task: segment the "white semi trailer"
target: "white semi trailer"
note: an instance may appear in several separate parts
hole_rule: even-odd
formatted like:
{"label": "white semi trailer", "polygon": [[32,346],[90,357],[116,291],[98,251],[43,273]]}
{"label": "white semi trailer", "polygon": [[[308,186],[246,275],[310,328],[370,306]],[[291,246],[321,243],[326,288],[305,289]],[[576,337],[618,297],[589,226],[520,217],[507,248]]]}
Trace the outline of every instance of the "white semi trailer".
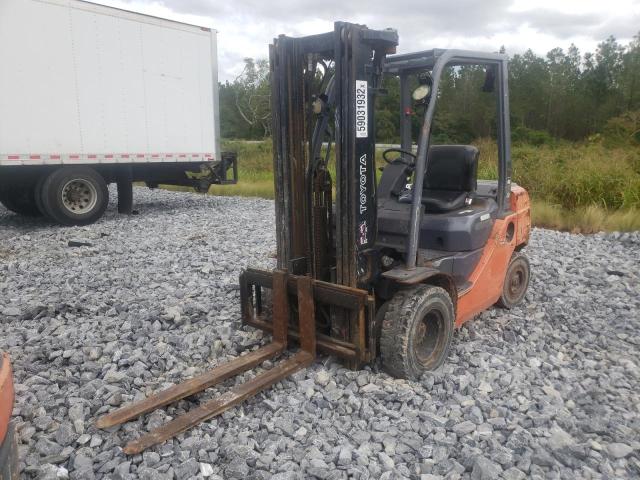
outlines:
{"label": "white semi trailer", "polygon": [[215,30],[135,13],[77,0],[0,0],[0,201],[13,212],[29,215],[43,214],[59,224],[80,225],[92,223],[103,215],[108,203],[108,184],[117,182],[119,210],[124,213],[131,212],[132,182],[144,182],[152,188],[159,184],[184,185],[205,189],[212,183],[234,183],[237,178],[236,155],[220,153],[218,82]]}

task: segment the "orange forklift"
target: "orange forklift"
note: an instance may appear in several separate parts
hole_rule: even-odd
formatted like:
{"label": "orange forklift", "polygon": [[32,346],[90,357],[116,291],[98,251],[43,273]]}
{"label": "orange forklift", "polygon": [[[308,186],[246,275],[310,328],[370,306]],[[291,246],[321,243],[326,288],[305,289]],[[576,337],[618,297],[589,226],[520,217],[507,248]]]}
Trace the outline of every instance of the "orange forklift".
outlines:
{"label": "orange forklift", "polygon": [[[380,359],[381,367],[395,377],[417,379],[426,371],[438,368],[446,359],[455,328],[496,303],[509,309],[523,301],[529,282],[529,263],[522,251],[530,235],[530,213],[528,192],[511,182],[510,133],[506,55],[456,50],[433,50],[393,56],[399,39],[396,30],[374,30],[361,25],[337,22],[331,32],[298,38],[279,36],[270,47],[277,253],[277,268],[273,271],[247,269],[240,276],[240,298],[243,323],[272,333],[272,342],[203,374],[99,418],[98,427],[108,428],[199,392],[284,353],[290,341],[299,344],[299,350],[272,367],[125,446],[125,453],[136,454],[220,413],[313,362],[318,350],[340,358],[354,370]],[[432,145],[431,133],[443,69],[463,65],[475,65],[486,70],[485,90],[495,92],[499,160],[497,180],[477,180],[478,148],[470,145]],[[385,75],[398,76],[402,92],[399,106],[401,147],[384,150],[386,164],[378,180],[376,165],[375,105]],[[411,120],[417,115],[423,119],[416,139],[412,137]]]}

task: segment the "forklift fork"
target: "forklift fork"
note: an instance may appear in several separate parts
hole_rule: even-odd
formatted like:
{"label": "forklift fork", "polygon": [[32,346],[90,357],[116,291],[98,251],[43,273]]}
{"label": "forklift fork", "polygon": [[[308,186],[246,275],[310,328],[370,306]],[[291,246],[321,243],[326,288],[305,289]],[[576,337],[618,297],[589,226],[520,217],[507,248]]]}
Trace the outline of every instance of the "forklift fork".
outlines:
{"label": "forklift fork", "polygon": [[[161,443],[201,423],[218,415],[312,363],[316,357],[315,310],[313,287],[312,277],[298,277],[297,282],[298,313],[300,336],[300,350],[294,355],[268,370],[241,384],[234,387],[219,397],[205,403],[183,415],[127,444],[123,451],[130,455],[137,454],[150,447]],[[144,400],[121,408],[98,419],[96,426],[103,429],[118,425],[169,404],[201,392],[217,384],[254,367],[266,360],[276,357],[286,349],[287,343],[289,316],[289,302],[286,272],[279,270],[273,272],[273,331],[271,343],[257,350],[221,365],[201,375],[152,395]]]}

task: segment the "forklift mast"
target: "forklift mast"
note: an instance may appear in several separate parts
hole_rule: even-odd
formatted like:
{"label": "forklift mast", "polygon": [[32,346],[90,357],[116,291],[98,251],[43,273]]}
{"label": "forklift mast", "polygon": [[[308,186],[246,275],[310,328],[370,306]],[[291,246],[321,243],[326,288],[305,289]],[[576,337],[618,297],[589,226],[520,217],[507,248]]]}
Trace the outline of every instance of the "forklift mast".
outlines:
{"label": "forklift mast", "polygon": [[[396,30],[373,30],[361,25],[336,21],[333,32],[299,38],[279,36],[270,47],[274,156],[275,194],[278,268],[295,275],[310,275],[315,279],[355,288],[367,288],[372,274],[368,251],[374,246],[376,233],[375,100],[383,74],[383,62],[387,53],[393,53],[398,42]],[[329,169],[332,145],[335,153],[335,185]],[[332,195],[335,187],[335,212],[332,207]],[[332,226],[335,222],[335,239]]]}

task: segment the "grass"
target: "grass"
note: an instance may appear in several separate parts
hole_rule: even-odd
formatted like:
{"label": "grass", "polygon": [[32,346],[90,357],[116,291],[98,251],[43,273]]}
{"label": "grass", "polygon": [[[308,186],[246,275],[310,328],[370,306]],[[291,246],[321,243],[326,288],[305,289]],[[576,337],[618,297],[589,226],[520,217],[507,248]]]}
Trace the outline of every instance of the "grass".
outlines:
{"label": "grass", "polygon": [[[590,233],[600,231],[625,231],[640,230],[640,149],[633,147],[607,148],[599,143],[559,143],[555,145],[512,145],[513,171],[513,180],[527,189],[532,198],[532,218],[534,225],[544,227],[577,232]],[[238,151],[240,182],[236,185],[212,186],[208,192],[213,195],[246,196],[274,198],[271,141],[259,142],[226,141],[223,146],[225,150]],[[476,143],[481,153],[478,177],[487,179],[497,178],[497,149],[495,142],[480,138]],[[378,165],[384,165],[378,150]]]}
{"label": "grass", "polygon": [[[210,187],[209,194],[213,195],[230,196],[253,197],[258,197],[270,199],[274,199],[274,190],[273,179],[265,180],[257,180],[255,181],[243,180],[241,176],[240,179],[236,185],[214,185]],[[239,174],[242,175],[241,171]]]}
{"label": "grass", "polygon": [[640,210],[633,208],[611,211],[596,205],[569,210],[542,200],[532,202],[532,220],[535,226],[579,233],[594,233],[602,231],[633,231],[640,230]]}
{"label": "grass", "polygon": [[[610,212],[622,209],[640,209],[640,149],[631,146],[614,148],[606,148],[602,144],[576,143],[565,142],[554,145],[533,146],[529,145],[513,145],[512,152],[514,181],[525,187],[534,200],[542,200],[571,211],[578,211],[587,207],[596,206]],[[481,152],[479,171],[479,178],[497,178],[497,149],[494,142],[482,139],[477,142]]]}
{"label": "grass", "polygon": [[[532,223],[537,226],[581,233],[592,233],[600,231],[631,231],[640,230],[640,149],[634,146],[607,148],[600,143],[576,143],[560,142],[555,145],[516,145],[512,147],[513,170],[512,174],[514,181],[527,189],[532,199]],[[494,142],[484,139],[476,142],[480,149],[479,178],[497,178],[497,149]]]}
{"label": "grass", "polygon": [[238,156],[239,180],[237,185],[212,185],[208,191],[212,195],[258,197],[274,199],[273,166],[272,146],[270,141],[260,142],[226,141],[223,145],[223,150],[237,152]]}

